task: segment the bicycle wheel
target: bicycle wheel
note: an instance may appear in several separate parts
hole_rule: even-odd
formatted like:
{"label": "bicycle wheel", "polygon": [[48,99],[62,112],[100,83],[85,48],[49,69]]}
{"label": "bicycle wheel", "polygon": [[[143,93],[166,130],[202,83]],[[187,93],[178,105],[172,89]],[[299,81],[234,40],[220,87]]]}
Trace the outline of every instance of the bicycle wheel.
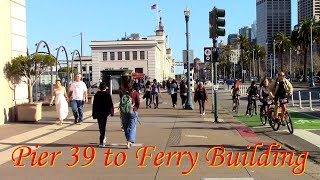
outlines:
{"label": "bicycle wheel", "polygon": [[238,113],[239,104],[239,100],[237,100],[236,103],[235,112]]}
{"label": "bicycle wheel", "polygon": [[269,123],[272,129],[275,131],[279,130],[280,124],[278,122],[277,123],[273,117],[274,110],[270,110],[269,119]]}
{"label": "bicycle wheel", "polygon": [[251,102],[250,107],[250,113],[249,113],[251,117],[253,116],[254,112],[254,106],[253,102]]}
{"label": "bicycle wheel", "polygon": [[288,129],[291,135],[292,134],[293,134],[294,129],[293,128],[293,123],[292,125],[291,117],[289,113],[286,113],[285,118],[286,124]]}
{"label": "bicycle wheel", "polygon": [[267,117],[265,113],[265,111],[263,108],[261,112],[260,110],[260,119],[262,123],[262,125],[265,125],[267,121]]}

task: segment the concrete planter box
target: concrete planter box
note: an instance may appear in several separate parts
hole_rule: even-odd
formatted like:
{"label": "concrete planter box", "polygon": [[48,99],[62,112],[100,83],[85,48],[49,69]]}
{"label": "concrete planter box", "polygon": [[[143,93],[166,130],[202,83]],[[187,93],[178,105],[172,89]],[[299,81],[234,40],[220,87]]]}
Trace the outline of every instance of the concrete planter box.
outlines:
{"label": "concrete planter box", "polygon": [[16,106],[17,117],[17,121],[20,122],[27,121],[32,122],[36,122],[42,119],[42,103],[40,102],[36,103],[26,104],[21,104]]}

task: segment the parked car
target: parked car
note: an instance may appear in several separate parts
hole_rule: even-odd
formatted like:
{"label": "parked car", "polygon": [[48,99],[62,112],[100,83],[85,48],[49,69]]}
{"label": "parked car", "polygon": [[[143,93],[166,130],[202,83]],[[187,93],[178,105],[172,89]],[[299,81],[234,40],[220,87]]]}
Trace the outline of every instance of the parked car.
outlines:
{"label": "parked car", "polygon": [[219,79],[218,82],[218,84],[224,84],[224,80],[223,79]]}

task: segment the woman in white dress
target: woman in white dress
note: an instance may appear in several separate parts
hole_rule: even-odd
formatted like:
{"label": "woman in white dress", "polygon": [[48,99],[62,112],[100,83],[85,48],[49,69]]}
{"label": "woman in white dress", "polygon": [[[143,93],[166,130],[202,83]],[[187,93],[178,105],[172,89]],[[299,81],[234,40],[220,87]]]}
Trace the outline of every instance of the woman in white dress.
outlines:
{"label": "woman in white dress", "polygon": [[59,120],[57,124],[60,125],[62,125],[64,118],[65,120],[68,114],[68,103],[67,101],[69,100],[67,95],[65,87],[62,86],[60,80],[56,80],[56,85],[54,89],[54,93],[52,99],[50,103],[50,106],[54,105],[53,104],[54,99],[55,101],[56,110],[59,116]]}

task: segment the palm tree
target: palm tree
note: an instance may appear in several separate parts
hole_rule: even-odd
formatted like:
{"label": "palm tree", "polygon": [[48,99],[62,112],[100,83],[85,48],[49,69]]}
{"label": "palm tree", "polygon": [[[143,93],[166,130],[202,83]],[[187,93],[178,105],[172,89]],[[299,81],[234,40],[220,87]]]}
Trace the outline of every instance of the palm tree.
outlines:
{"label": "palm tree", "polygon": [[[250,43],[248,39],[244,36],[240,35],[236,41],[238,45],[239,44],[240,45],[241,55],[242,69],[245,67],[243,67],[244,65],[244,51],[247,51],[250,45]],[[242,72],[242,81],[244,84],[244,77]]]}
{"label": "palm tree", "polygon": [[[283,71],[283,54],[284,52],[289,50],[291,47],[291,40],[287,37],[286,37],[285,33],[281,32],[278,32],[274,38],[275,42],[276,49],[278,52],[279,57],[280,61],[280,71]],[[279,71],[279,68],[278,69]]]}
{"label": "palm tree", "polygon": [[228,76],[229,77],[231,70],[231,63],[230,58],[232,54],[233,54],[232,49],[230,45],[227,45],[223,47],[223,56],[224,58],[223,63],[227,73],[226,73]]}
{"label": "palm tree", "polygon": [[[307,80],[307,58],[308,52],[310,45],[310,30],[311,24],[312,24],[314,20],[312,19],[304,19],[301,23],[300,25],[296,26],[292,33],[291,38],[292,43],[297,49],[301,49],[301,51],[303,51],[304,58],[304,62],[303,66],[304,71],[303,82],[306,82]],[[320,34],[319,30],[319,26],[315,25],[314,25],[312,29],[312,32],[315,38],[314,39],[314,40],[319,42],[319,38],[318,35]]]}
{"label": "palm tree", "polygon": [[260,72],[261,66],[260,67],[261,62],[260,61],[262,58],[263,60],[266,55],[266,51],[264,47],[260,45],[255,45],[255,49],[257,50],[256,56],[258,60],[258,79],[259,81],[261,77],[260,76]]}

